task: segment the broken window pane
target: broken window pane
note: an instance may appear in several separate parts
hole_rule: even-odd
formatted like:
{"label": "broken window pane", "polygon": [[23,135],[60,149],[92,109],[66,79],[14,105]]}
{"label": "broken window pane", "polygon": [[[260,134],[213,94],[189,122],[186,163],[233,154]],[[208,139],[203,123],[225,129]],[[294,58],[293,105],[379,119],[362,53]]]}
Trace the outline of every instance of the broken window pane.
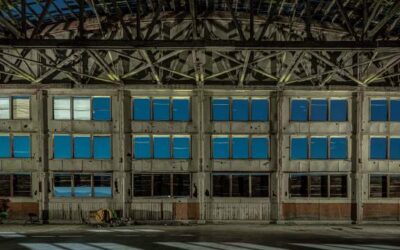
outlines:
{"label": "broken window pane", "polygon": [[330,197],[347,197],[347,176],[345,175],[331,175],[330,178]]}
{"label": "broken window pane", "polygon": [[230,195],[230,177],[228,174],[224,175],[213,174],[213,196],[218,197],[229,197]]}
{"label": "broken window pane", "polygon": [[27,174],[17,174],[13,175],[13,196],[20,197],[30,197],[31,195],[31,176]]}
{"label": "broken window pane", "polygon": [[89,120],[91,119],[90,114],[90,98],[88,97],[74,97],[73,100],[73,114],[74,120]]}
{"label": "broken window pane", "polygon": [[170,174],[154,174],[153,177],[153,195],[156,196],[171,196],[171,179]]}
{"label": "broken window pane", "polygon": [[10,175],[1,174],[0,177],[0,197],[10,197],[11,195],[11,182]]}
{"label": "broken window pane", "polygon": [[10,119],[10,99],[7,97],[0,97],[0,119]]}
{"label": "broken window pane", "polygon": [[134,177],[134,196],[138,197],[145,196],[151,196],[152,194],[152,187],[151,189],[152,183],[152,176],[149,174],[135,174]]}
{"label": "broken window pane", "polygon": [[251,196],[254,197],[268,197],[269,195],[269,177],[268,175],[264,175],[261,174],[257,175],[252,175],[251,178],[252,187],[251,188]]}
{"label": "broken window pane", "polygon": [[246,175],[234,174],[232,176],[232,197],[249,197],[249,175],[245,174]]}
{"label": "broken window pane", "polygon": [[292,174],[294,175],[290,175],[289,184],[289,189],[290,197],[308,197],[308,176],[304,175],[296,175]]}
{"label": "broken window pane", "polygon": [[30,117],[30,98],[26,96],[20,96],[16,97],[13,97],[13,118],[16,119],[29,119]]}
{"label": "broken window pane", "polygon": [[54,97],[53,104],[53,115],[55,120],[70,120],[71,118],[71,101],[70,97]]}
{"label": "broken window pane", "polygon": [[188,174],[174,174],[173,177],[173,196],[190,196],[190,175]]}

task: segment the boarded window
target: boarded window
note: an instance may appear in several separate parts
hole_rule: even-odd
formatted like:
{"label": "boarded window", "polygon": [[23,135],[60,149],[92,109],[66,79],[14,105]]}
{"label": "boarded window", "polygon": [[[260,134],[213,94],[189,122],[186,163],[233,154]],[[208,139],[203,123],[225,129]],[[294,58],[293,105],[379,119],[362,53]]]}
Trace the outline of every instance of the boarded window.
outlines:
{"label": "boarded window", "polygon": [[228,98],[213,98],[212,101],[212,120],[215,121],[227,121],[230,119],[230,115],[229,100]]}
{"label": "boarded window", "polygon": [[229,137],[225,136],[226,137],[219,136],[217,137],[213,137],[212,140],[213,158],[216,159],[229,159]]}
{"label": "boarded window", "polygon": [[347,197],[347,176],[343,175],[331,175],[330,178],[330,197]]}
{"label": "boarded window", "polygon": [[174,174],[173,177],[173,196],[182,197],[186,196],[190,196],[190,175],[188,174]]}
{"label": "boarded window", "polygon": [[379,197],[388,197],[387,187],[388,185],[388,180],[387,176],[377,175],[371,175],[370,178],[370,197],[374,198]]}
{"label": "boarded window", "polygon": [[248,136],[235,136],[233,137],[232,138],[232,158],[235,159],[248,159],[249,157],[249,151],[248,153],[249,145],[249,140]]}
{"label": "boarded window", "polygon": [[291,160],[303,160],[308,158],[308,138],[304,137],[300,138],[291,138]]}
{"label": "boarded window", "polygon": [[102,121],[110,121],[111,119],[111,98],[109,97],[94,97],[92,101],[92,116],[93,120]]}
{"label": "boarded window", "polygon": [[53,116],[55,120],[70,120],[71,118],[71,99],[68,97],[54,97],[53,102]]}
{"label": "boarded window", "polygon": [[328,154],[327,145],[327,137],[311,137],[311,143],[310,150],[311,148],[310,157],[312,159],[327,159]]}
{"label": "boarded window", "polygon": [[153,177],[153,195],[156,196],[171,196],[171,175],[169,174],[154,174]]}
{"label": "boarded window", "polygon": [[170,137],[166,135],[164,136],[160,135],[159,137],[158,135],[153,137],[153,146],[154,158],[157,159],[167,159],[171,158],[170,147]]}
{"label": "boarded window", "polygon": [[11,118],[10,111],[10,98],[6,97],[0,97],[0,119],[9,119]]}
{"label": "boarded window", "polygon": [[14,135],[13,138],[13,154],[15,158],[30,158],[31,156],[31,145],[30,136],[28,135]]}
{"label": "boarded window", "polygon": [[134,158],[137,159],[150,159],[151,157],[151,153],[150,136],[142,135],[138,136],[136,136],[133,138],[134,142],[134,148],[133,146],[134,152]]}
{"label": "boarded window", "polygon": [[29,119],[30,117],[30,97],[26,96],[17,96],[12,98],[13,102],[13,119]]}
{"label": "boarded window", "polygon": [[399,122],[400,120],[400,99],[391,99],[390,102],[390,121],[394,121]]}
{"label": "boarded window", "polygon": [[308,107],[309,103],[308,100],[304,99],[293,99],[291,102],[290,120],[293,121],[307,121],[308,119]]}
{"label": "boarded window", "polygon": [[387,159],[387,138],[383,137],[371,137],[370,140],[370,159],[377,160]]}
{"label": "boarded window", "polygon": [[111,185],[112,181],[112,175],[110,174],[95,174],[93,175],[94,191],[94,196],[97,197],[112,197],[112,189]]}
{"label": "boarded window", "polygon": [[190,137],[188,136],[174,136],[173,139],[173,158],[178,159],[189,159],[190,157]]}
{"label": "boarded window", "polygon": [[81,159],[88,159],[92,157],[91,150],[91,139],[90,135],[74,135],[74,158]]}
{"label": "boarded window", "polygon": [[54,148],[53,146],[54,152],[53,151],[54,156],[54,159],[68,159],[72,158],[72,154],[71,135],[57,134],[55,135],[54,136]]}
{"label": "boarded window", "polygon": [[328,117],[328,101],[325,99],[311,99],[311,113],[310,120],[313,121],[327,121]]}
{"label": "boarded window", "polygon": [[10,135],[6,134],[0,134],[0,158],[10,158],[11,156],[11,140]]}
{"label": "boarded window", "polygon": [[137,174],[139,175],[134,175],[134,196],[138,197],[145,196],[152,196],[152,175],[148,174],[149,175],[143,174]]}
{"label": "boarded window", "polygon": [[330,102],[330,121],[341,122],[347,121],[348,119],[348,101],[344,99],[332,99]]}
{"label": "boarded window", "polygon": [[173,98],[172,102],[173,104],[173,120],[176,121],[189,121],[190,119],[190,99],[188,98]]}
{"label": "boarded window", "polygon": [[132,102],[133,102],[133,119],[139,121],[149,121],[151,117],[150,98],[146,97],[135,97]]}
{"label": "boarded window", "polygon": [[112,154],[111,151],[111,136],[93,136],[93,153],[94,159],[111,159]]}
{"label": "boarded window", "polygon": [[251,142],[251,158],[254,159],[268,159],[269,157],[269,139],[265,137],[252,137]]}
{"label": "boarded window", "polygon": [[213,196],[218,197],[229,197],[230,195],[230,176],[226,174],[224,175],[217,174],[213,174],[213,180],[212,178],[213,186]]}
{"label": "boarded window", "polygon": [[298,175],[294,174],[289,176],[289,189],[290,197],[308,197],[308,176],[304,175]]}
{"label": "boarded window", "polygon": [[74,120],[90,120],[91,118],[90,112],[91,114],[90,107],[90,98],[88,97],[74,97],[73,100],[73,114]]}
{"label": "boarded window", "polygon": [[387,100],[385,99],[372,99],[370,102],[370,120],[373,121],[387,121],[388,117],[388,111]]}
{"label": "boarded window", "polygon": [[253,98],[251,101],[251,120],[254,121],[268,121],[269,119],[269,102],[267,99],[263,99]]}
{"label": "boarded window", "polygon": [[347,159],[348,157],[348,151],[347,138],[345,137],[331,137],[330,140],[330,159]]}
{"label": "boarded window", "polygon": [[239,99],[234,98],[232,101],[232,120],[235,121],[248,121],[249,116],[249,112],[248,107],[249,109],[249,103],[248,98],[237,98]]}
{"label": "boarded window", "polygon": [[400,136],[399,138],[395,137],[391,138],[390,139],[390,159],[395,160],[400,160]]}
{"label": "boarded window", "polygon": [[264,174],[256,174],[251,176],[251,196],[254,197],[268,197],[269,195],[269,176]]}
{"label": "boarded window", "polygon": [[153,119],[156,121],[166,121],[170,120],[170,99],[168,98],[157,98],[153,99]]}
{"label": "boarded window", "polygon": [[249,186],[249,176],[248,174],[244,175],[238,174],[233,174],[231,178],[232,178],[232,189],[231,196],[234,197],[249,197],[250,193]]}

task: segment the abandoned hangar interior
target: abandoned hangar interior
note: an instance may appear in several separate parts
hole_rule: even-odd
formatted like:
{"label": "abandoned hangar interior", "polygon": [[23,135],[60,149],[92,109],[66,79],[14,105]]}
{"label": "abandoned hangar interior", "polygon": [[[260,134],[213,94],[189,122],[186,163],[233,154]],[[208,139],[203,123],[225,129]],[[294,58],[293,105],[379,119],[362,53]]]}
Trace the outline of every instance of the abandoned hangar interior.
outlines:
{"label": "abandoned hangar interior", "polygon": [[90,211],[105,208],[120,210],[124,217],[139,221],[191,221],[198,222],[243,221],[284,223],[290,221],[362,223],[400,220],[400,1],[392,0],[75,0],[5,0],[0,2],[0,198],[9,199],[10,219],[25,219],[28,213],[38,214],[43,221],[79,222],[86,219]]}

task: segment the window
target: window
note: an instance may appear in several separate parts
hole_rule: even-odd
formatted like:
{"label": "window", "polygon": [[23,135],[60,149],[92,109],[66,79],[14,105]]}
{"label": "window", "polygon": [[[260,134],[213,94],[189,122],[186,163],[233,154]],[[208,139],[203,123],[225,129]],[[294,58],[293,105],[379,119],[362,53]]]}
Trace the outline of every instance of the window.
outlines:
{"label": "window", "polygon": [[[71,159],[72,157],[76,159],[111,159],[111,136],[107,135],[99,135],[79,134],[75,134],[71,135],[67,134],[55,134],[54,137],[53,149],[54,159]],[[73,142],[71,141],[73,138]]]}
{"label": "window", "polygon": [[317,198],[326,197],[336,197],[343,198],[347,197],[347,175],[334,175],[336,174],[328,175],[308,174],[304,174],[289,174],[289,193],[290,197],[319,197]]}
{"label": "window", "polygon": [[29,174],[0,174],[0,197],[31,197],[31,175]]}
{"label": "window", "polygon": [[77,174],[71,173],[54,173],[53,190],[54,190],[53,195],[55,197],[94,197],[103,198],[112,197],[112,191],[111,187],[112,175],[107,173],[96,173],[92,174],[86,173],[82,173]]}
{"label": "window", "polygon": [[30,117],[30,97],[24,96],[16,96],[12,98],[13,104],[13,110],[12,115],[13,113],[13,119],[29,119]]}
{"label": "window", "polygon": [[248,136],[233,136],[232,139],[232,158],[235,159],[245,159],[249,158],[249,151],[248,153],[249,145],[249,140]]}
{"label": "window", "polygon": [[227,136],[213,136],[212,142],[213,156],[214,159],[227,159],[230,157],[229,142],[229,137]]}
{"label": "window", "polygon": [[213,121],[228,121],[230,118],[229,98],[213,98],[212,101],[212,115]]}
{"label": "window", "polygon": [[387,159],[387,138],[385,137],[371,137],[370,140],[370,159],[377,160]]}
{"label": "window", "polygon": [[250,173],[252,174],[244,173],[236,173],[232,174],[222,173],[212,173],[213,197],[269,197],[269,176],[266,174]]}
{"label": "window", "polygon": [[189,159],[190,157],[190,136],[183,135],[185,136],[181,136],[175,135],[177,136],[173,136],[173,158],[176,159]]}
{"label": "window", "polygon": [[139,121],[148,121],[152,118],[151,117],[150,98],[146,97],[136,97],[132,99],[133,105],[133,119]]}
{"label": "window", "polygon": [[109,97],[103,97],[99,96],[101,97],[93,97],[92,102],[93,109],[92,112],[92,116],[93,120],[100,121],[110,121],[111,119],[111,98]]}
{"label": "window", "polygon": [[70,120],[71,118],[71,99],[68,97],[54,97],[53,102],[53,112],[54,112],[53,116],[55,120]]}
{"label": "window", "polygon": [[328,103],[327,99],[311,99],[311,111],[310,120],[313,121],[327,121],[328,117]]}
{"label": "window", "polygon": [[155,135],[153,138],[153,146],[154,158],[157,159],[167,159],[171,158],[170,147],[170,136],[168,135]]}
{"label": "window", "polygon": [[391,137],[390,140],[390,154],[389,156],[391,160],[400,160],[400,137]]}
{"label": "window", "polygon": [[268,121],[269,119],[269,102],[267,99],[257,98],[252,98],[251,101],[251,120],[254,121]]}
{"label": "window", "polygon": [[341,122],[347,121],[348,119],[348,103],[346,99],[331,99],[330,104],[330,121]]}
{"label": "window", "polygon": [[133,149],[134,151],[133,156],[134,154],[134,158],[139,159],[150,159],[151,157],[151,153],[150,136],[146,135],[139,135],[133,137],[134,143]]}
{"label": "window", "polygon": [[172,99],[173,111],[173,120],[176,121],[189,121],[190,119],[190,99],[188,98],[181,98],[175,97]]}
{"label": "window", "polygon": [[156,121],[166,121],[170,120],[170,99],[168,98],[157,98],[153,99],[153,119]]}
{"label": "window", "polygon": [[[316,121],[320,122],[322,121],[343,122],[348,121],[348,99],[336,98],[327,99],[325,98],[318,98],[306,99],[300,98],[298,99],[291,99],[291,107],[290,120],[298,122],[312,121]],[[309,111],[309,105],[311,110]]]}
{"label": "window", "polygon": [[391,99],[390,102],[390,121],[400,122],[400,99]]}
{"label": "window", "polygon": [[6,97],[0,97],[0,119],[10,119],[11,115],[10,110],[10,98]]}
{"label": "window", "polygon": [[248,104],[249,106],[248,98],[233,98],[232,101],[232,120],[235,121],[248,121],[249,115]]}
{"label": "window", "polygon": [[57,134],[55,135],[54,136],[54,147],[53,145],[54,151],[54,159],[68,159],[72,158],[71,135],[61,134]]}
{"label": "window", "polygon": [[387,100],[385,99],[371,99],[370,104],[370,120],[373,121],[387,121],[388,117],[388,109]]}
{"label": "window", "polygon": [[291,102],[291,109],[290,113],[291,117],[290,121],[307,121],[308,119],[308,107],[309,103],[307,99],[293,99]]}
{"label": "window", "polygon": [[135,197],[149,197],[153,196],[164,197],[189,197],[190,193],[191,181],[190,174],[184,173],[168,174],[156,173],[154,174],[134,174],[133,179],[134,180],[133,187],[134,191],[133,193]]}
{"label": "window", "polygon": [[93,155],[94,159],[111,159],[111,154],[112,156],[111,149],[111,136],[93,136]]}
{"label": "window", "polygon": [[79,120],[109,121],[111,121],[111,97],[107,96],[81,97],[73,97],[59,96],[53,98],[53,118],[56,120],[72,120],[70,119]]}
{"label": "window", "polygon": [[310,155],[310,159],[326,159],[328,158],[327,141],[328,141],[327,137],[311,137],[311,144],[310,151],[311,149]]}
{"label": "window", "polygon": [[396,174],[391,175],[375,174],[374,175],[370,175],[370,197],[373,198],[400,198],[400,175]]}
{"label": "window", "polygon": [[31,156],[31,146],[30,135],[14,134],[13,135],[9,134],[0,134],[0,158],[30,158]]}
{"label": "window", "polygon": [[251,158],[254,159],[269,159],[269,138],[261,136],[253,136],[251,140]]}
{"label": "window", "polygon": [[292,138],[291,141],[291,151],[290,149],[291,155],[291,160],[303,160],[308,159],[308,138],[304,137],[305,138],[301,137],[302,138]]}
{"label": "window", "polygon": [[[305,160],[309,159],[316,160],[344,160],[348,158],[348,152],[347,137],[333,136],[329,137],[321,136],[313,136],[309,138],[305,137],[291,137],[291,160]],[[310,150],[310,153],[307,151]],[[308,145],[310,142],[310,146]]]}

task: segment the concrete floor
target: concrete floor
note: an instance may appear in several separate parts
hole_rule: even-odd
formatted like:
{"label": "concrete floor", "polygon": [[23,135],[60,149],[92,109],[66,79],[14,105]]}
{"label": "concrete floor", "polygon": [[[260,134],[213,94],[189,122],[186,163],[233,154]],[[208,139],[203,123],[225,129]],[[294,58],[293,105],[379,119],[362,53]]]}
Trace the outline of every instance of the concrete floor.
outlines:
{"label": "concrete floor", "polygon": [[183,226],[139,226],[104,228],[73,225],[51,225],[47,226],[41,225],[26,226],[0,225],[0,249],[8,250],[15,249],[50,250],[118,250],[165,249],[214,250],[218,249],[241,250],[267,250],[290,249],[311,249],[334,250],[338,249],[379,250],[400,249],[400,226],[315,226],[309,225],[305,226],[291,225],[217,225]]}

